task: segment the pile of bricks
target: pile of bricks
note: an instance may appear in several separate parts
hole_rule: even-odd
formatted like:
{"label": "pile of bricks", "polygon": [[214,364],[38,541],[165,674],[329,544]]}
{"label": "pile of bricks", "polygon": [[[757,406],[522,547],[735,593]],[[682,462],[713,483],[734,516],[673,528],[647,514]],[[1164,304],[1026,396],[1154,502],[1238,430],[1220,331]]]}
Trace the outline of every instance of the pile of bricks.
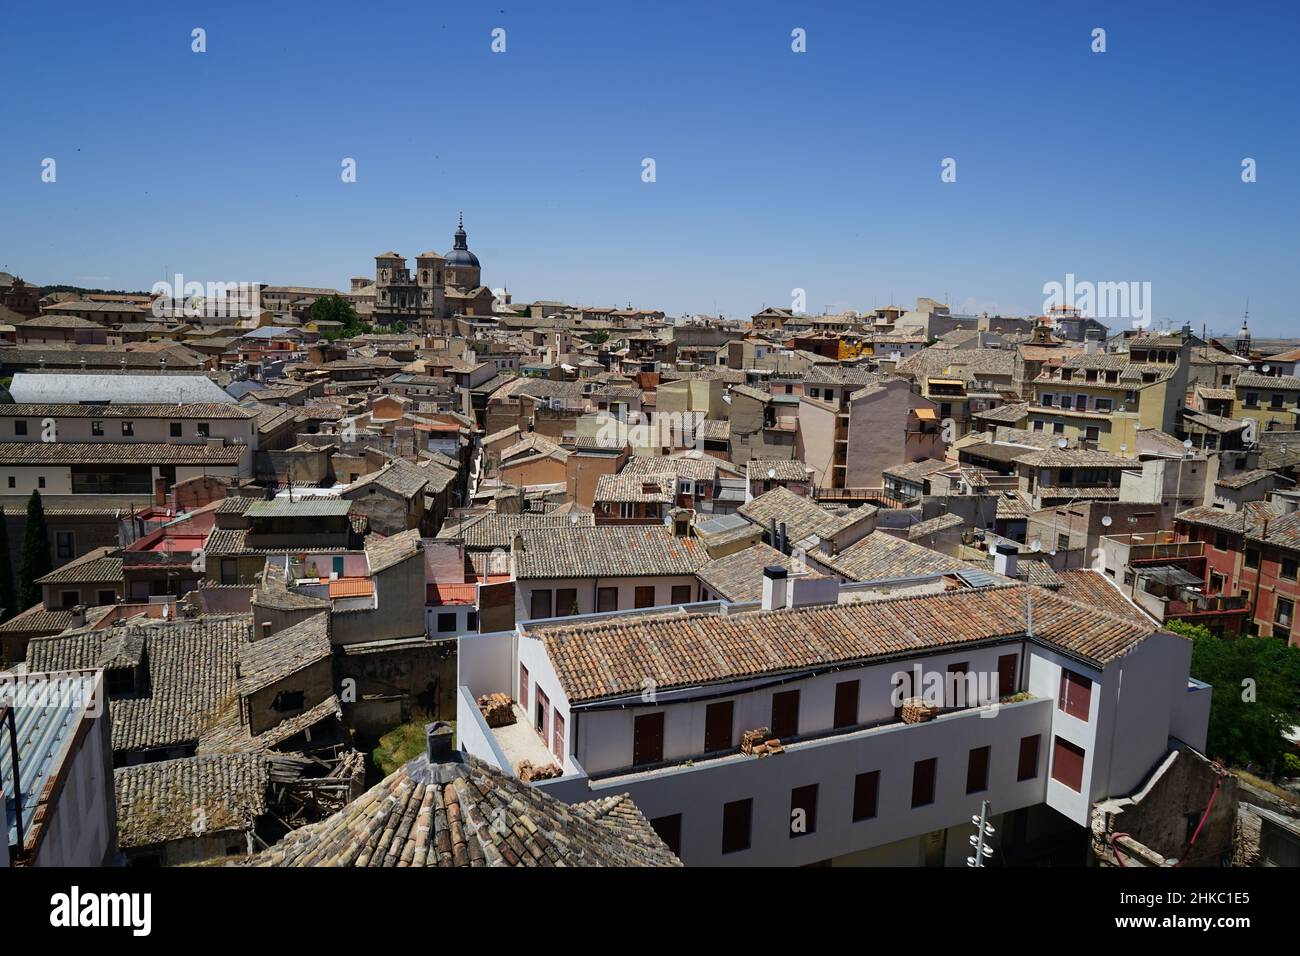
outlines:
{"label": "pile of bricks", "polygon": [[778,738],[769,738],[770,730],[767,726],[743,732],[741,739],[741,750],[745,755],[764,757],[784,752],[784,748]]}
{"label": "pile of bricks", "polygon": [[478,698],[477,704],[489,728],[495,728],[513,725],[516,721],[512,700],[508,695],[501,693],[491,693]]}
{"label": "pile of bricks", "polygon": [[939,708],[926,705],[922,698],[915,697],[904,700],[901,710],[901,718],[903,722],[912,724],[930,721],[940,714]]}
{"label": "pile of bricks", "polygon": [[534,765],[531,761],[525,760],[518,765],[518,777],[523,782],[529,782],[554,778],[562,775],[562,769],[552,762],[542,766]]}

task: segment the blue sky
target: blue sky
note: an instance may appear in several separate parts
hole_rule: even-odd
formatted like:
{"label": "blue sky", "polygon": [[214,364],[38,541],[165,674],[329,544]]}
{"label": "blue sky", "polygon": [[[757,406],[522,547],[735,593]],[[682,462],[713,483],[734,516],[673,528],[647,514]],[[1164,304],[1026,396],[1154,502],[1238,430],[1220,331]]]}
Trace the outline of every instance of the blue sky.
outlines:
{"label": "blue sky", "polygon": [[[1256,334],[1300,335],[1292,304],[1300,272],[1300,60],[1300,4],[1288,3],[544,4],[312,3],[213,2],[12,4],[0,40],[5,132],[0,138],[0,267],[32,281],[141,288],[177,271],[196,281],[253,281],[346,287],[351,274],[373,274],[375,253],[447,250],[461,209],[487,285],[506,285],[516,297],[743,316],[805,288],[809,310],[873,307],[929,295],[967,310],[1037,313],[1047,281],[1150,281],[1155,317],[1226,332],[1237,327],[1248,294]],[[1241,183],[1242,158],[1257,160],[1258,182]],[[340,181],[343,157],[357,160],[357,183]],[[191,52],[192,28],[207,30],[207,53]],[[1090,52],[1092,28],[1106,29],[1106,53]],[[940,182],[940,162],[957,160],[957,182]],[[793,28],[807,30],[807,53],[791,52]],[[57,182],[41,183],[43,158],[57,160]],[[506,53],[490,51],[493,28],[506,29]],[[641,182],[644,157],[655,159],[657,182]]]}

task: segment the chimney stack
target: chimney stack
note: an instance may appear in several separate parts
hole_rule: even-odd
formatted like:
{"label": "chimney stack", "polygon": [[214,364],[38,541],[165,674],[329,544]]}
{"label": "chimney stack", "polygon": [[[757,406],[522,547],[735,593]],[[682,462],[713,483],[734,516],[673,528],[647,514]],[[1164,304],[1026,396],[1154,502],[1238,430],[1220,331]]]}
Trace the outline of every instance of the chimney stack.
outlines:
{"label": "chimney stack", "polygon": [[787,606],[788,580],[788,573],[784,567],[774,565],[763,568],[762,610],[767,611],[782,609]]}
{"label": "chimney stack", "polygon": [[429,764],[443,763],[459,759],[459,754],[453,747],[453,731],[451,725],[444,721],[437,721],[426,725],[426,757]]}
{"label": "chimney stack", "polygon": [[994,571],[1003,576],[1014,579],[1018,577],[1018,549],[1012,544],[1000,543],[995,547],[994,562]]}

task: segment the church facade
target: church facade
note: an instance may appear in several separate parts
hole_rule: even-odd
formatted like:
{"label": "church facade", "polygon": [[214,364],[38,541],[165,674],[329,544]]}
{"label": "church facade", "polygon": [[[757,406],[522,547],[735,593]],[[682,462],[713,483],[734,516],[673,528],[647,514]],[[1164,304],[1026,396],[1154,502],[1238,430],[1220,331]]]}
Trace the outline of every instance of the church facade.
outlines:
{"label": "church facade", "polygon": [[445,256],[431,250],[416,256],[414,270],[410,269],[405,258],[396,252],[386,252],[375,257],[374,320],[387,326],[397,322],[428,332],[451,332],[454,318],[461,316],[484,316],[493,314],[493,292],[481,284],[481,268],[478,258],[470,251],[462,218],[454,235],[453,248]]}

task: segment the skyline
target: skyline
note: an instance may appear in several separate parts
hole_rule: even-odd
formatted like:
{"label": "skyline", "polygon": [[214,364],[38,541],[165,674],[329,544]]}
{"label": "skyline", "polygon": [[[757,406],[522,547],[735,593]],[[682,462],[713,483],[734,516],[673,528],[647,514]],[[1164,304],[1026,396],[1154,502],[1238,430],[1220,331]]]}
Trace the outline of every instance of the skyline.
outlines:
{"label": "skyline", "polygon": [[[12,136],[0,152],[0,190],[7,226],[0,268],[33,282],[144,289],[178,272],[196,280],[346,287],[350,275],[372,275],[377,252],[446,251],[460,210],[488,286],[506,286],[518,301],[541,299],[746,317],[766,305],[789,307],[793,288],[806,290],[808,313],[912,303],[919,295],[948,301],[956,312],[1038,313],[1050,281],[1150,282],[1154,321],[1234,331],[1250,298],[1251,329],[1261,339],[1291,333],[1287,279],[1300,263],[1294,238],[1300,191],[1285,167],[1300,137],[1282,118],[1296,113],[1295,10],[1268,2],[1217,12],[1208,5],[1004,7],[997,11],[789,10],[761,3],[735,24],[726,11],[666,5],[622,26],[595,4],[554,11],[388,7],[383,18],[360,19],[344,4],[323,3],[308,25],[294,11],[239,4],[146,12],[73,5],[59,24],[28,7],[15,10],[3,44],[17,96],[9,103]],[[807,53],[791,52],[793,28],[807,30]],[[1090,51],[1092,28],[1106,29],[1106,53]],[[940,182],[941,162],[956,158],[957,182]],[[191,52],[193,27],[206,30],[206,53]],[[343,159],[356,159],[357,182],[340,181]],[[1241,161],[1257,161],[1258,181],[1242,183]],[[57,161],[57,181],[41,182],[43,159]],[[491,52],[495,28],[506,29],[506,52]],[[656,182],[642,182],[643,158],[655,159]]]}

